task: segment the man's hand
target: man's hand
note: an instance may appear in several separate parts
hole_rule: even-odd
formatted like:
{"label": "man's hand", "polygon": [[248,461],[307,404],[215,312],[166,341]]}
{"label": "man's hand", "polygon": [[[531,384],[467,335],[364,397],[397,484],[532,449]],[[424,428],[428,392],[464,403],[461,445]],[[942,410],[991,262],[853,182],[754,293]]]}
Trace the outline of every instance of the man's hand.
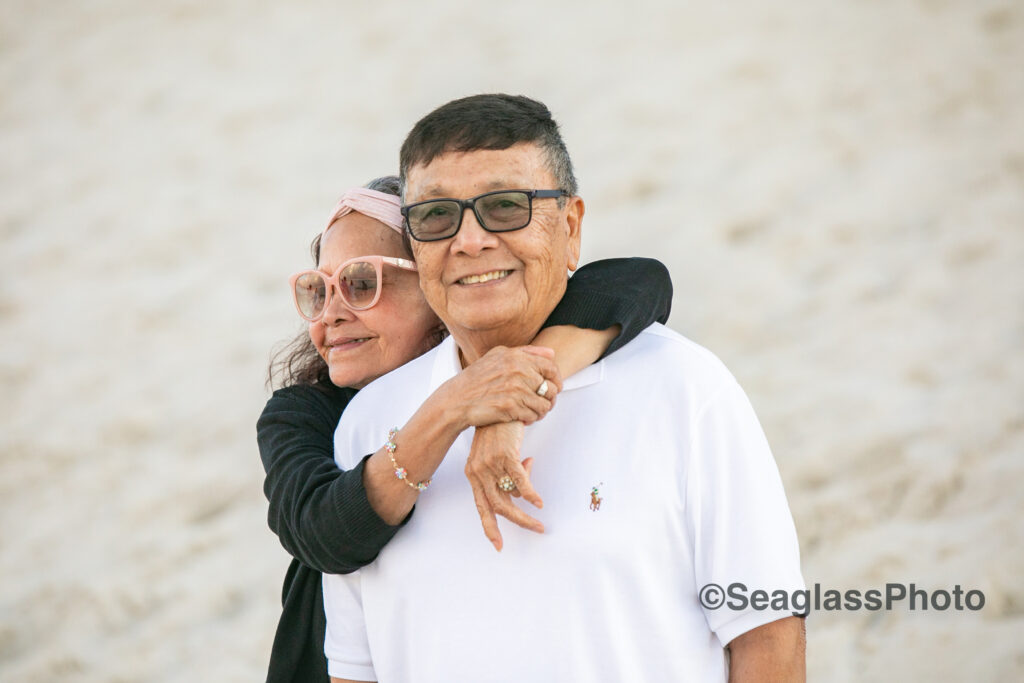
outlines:
{"label": "man's hand", "polygon": [[787,617],[758,627],[736,637],[727,646],[730,652],[730,664],[729,683],[776,682],[806,682],[805,646],[806,642],[805,619],[797,617]]}
{"label": "man's hand", "polygon": [[[486,536],[499,552],[502,547],[502,538],[497,525],[496,514],[504,517],[522,527],[542,534],[545,528],[539,521],[528,515],[510,501],[512,496],[522,497],[540,509],[544,503],[531,485],[529,478],[533,459],[519,460],[525,425],[520,422],[508,422],[476,428],[470,453],[465,466],[465,473],[471,485],[476,505]],[[511,493],[500,490],[497,483],[504,476],[510,476],[517,487]]]}

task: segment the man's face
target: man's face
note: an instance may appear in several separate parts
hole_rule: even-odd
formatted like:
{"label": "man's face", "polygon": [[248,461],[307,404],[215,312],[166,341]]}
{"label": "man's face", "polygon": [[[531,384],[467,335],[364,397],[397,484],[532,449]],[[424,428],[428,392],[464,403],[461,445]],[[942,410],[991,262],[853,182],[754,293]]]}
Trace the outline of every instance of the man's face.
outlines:
{"label": "man's face", "polygon": [[[482,229],[471,209],[464,212],[461,227],[454,237],[435,242],[412,242],[420,277],[420,283],[428,302],[461,345],[483,338],[489,344],[522,344],[530,340],[565,292],[567,269],[574,269],[578,261],[583,203],[579,197],[572,197],[560,209],[556,198],[533,199],[532,221],[525,229],[493,234]],[[489,191],[509,189],[559,189],[552,173],[547,169],[542,148],[528,142],[503,150],[482,150],[446,153],[426,165],[413,166],[407,173],[405,204],[436,198],[468,199]]]}

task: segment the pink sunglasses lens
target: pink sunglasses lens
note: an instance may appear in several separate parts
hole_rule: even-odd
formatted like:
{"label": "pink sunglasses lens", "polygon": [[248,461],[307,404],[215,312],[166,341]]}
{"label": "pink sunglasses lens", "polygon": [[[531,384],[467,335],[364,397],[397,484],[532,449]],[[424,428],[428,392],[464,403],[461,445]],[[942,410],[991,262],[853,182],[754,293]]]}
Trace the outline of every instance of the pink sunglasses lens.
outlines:
{"label": "pink sunglasses lens", "polygon": [[301,275],[295,282],[295,301],[300,313],[308,319],[315,319],[323,313],[327,291],[327,283],[319,273],[313,272],[308,272]]}
{"label": "pink sunglasses lens", "polygon": [[372,263],[360,261],[350,264],[341,272],[340,277],[341,289],[343,297],[352,308],[359,309],[367,308],[374,302],[379,284],[377,271]]}

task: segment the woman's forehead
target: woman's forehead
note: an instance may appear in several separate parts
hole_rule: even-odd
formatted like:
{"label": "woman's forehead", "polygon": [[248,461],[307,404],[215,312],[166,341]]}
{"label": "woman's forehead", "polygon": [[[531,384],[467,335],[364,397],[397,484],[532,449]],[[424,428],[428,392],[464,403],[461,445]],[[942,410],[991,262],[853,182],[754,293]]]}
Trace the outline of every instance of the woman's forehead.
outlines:
{"label": "woman's forehead", "polygon": [[404,257],[401,236],[389,227],[374,219],[359,213],[350,213],[334,222],[325,232],[320,247],[319,265],[332,267],[350,259],[362,256],[377,255]]}

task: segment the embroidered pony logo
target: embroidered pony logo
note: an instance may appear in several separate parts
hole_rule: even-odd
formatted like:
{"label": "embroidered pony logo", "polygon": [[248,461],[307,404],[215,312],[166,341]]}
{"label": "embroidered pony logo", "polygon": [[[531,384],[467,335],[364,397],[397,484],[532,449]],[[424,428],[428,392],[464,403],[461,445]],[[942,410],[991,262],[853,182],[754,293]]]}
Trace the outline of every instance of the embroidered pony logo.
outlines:
{"label": "embroidered pony logo", "polygon": [[[599,511],[603,498],[599,494],[599,490],[597,486],[594,486],[591,491],[591,497],[590,510],[595,511]],[[600,483],[603,485],[603,482]]]}

